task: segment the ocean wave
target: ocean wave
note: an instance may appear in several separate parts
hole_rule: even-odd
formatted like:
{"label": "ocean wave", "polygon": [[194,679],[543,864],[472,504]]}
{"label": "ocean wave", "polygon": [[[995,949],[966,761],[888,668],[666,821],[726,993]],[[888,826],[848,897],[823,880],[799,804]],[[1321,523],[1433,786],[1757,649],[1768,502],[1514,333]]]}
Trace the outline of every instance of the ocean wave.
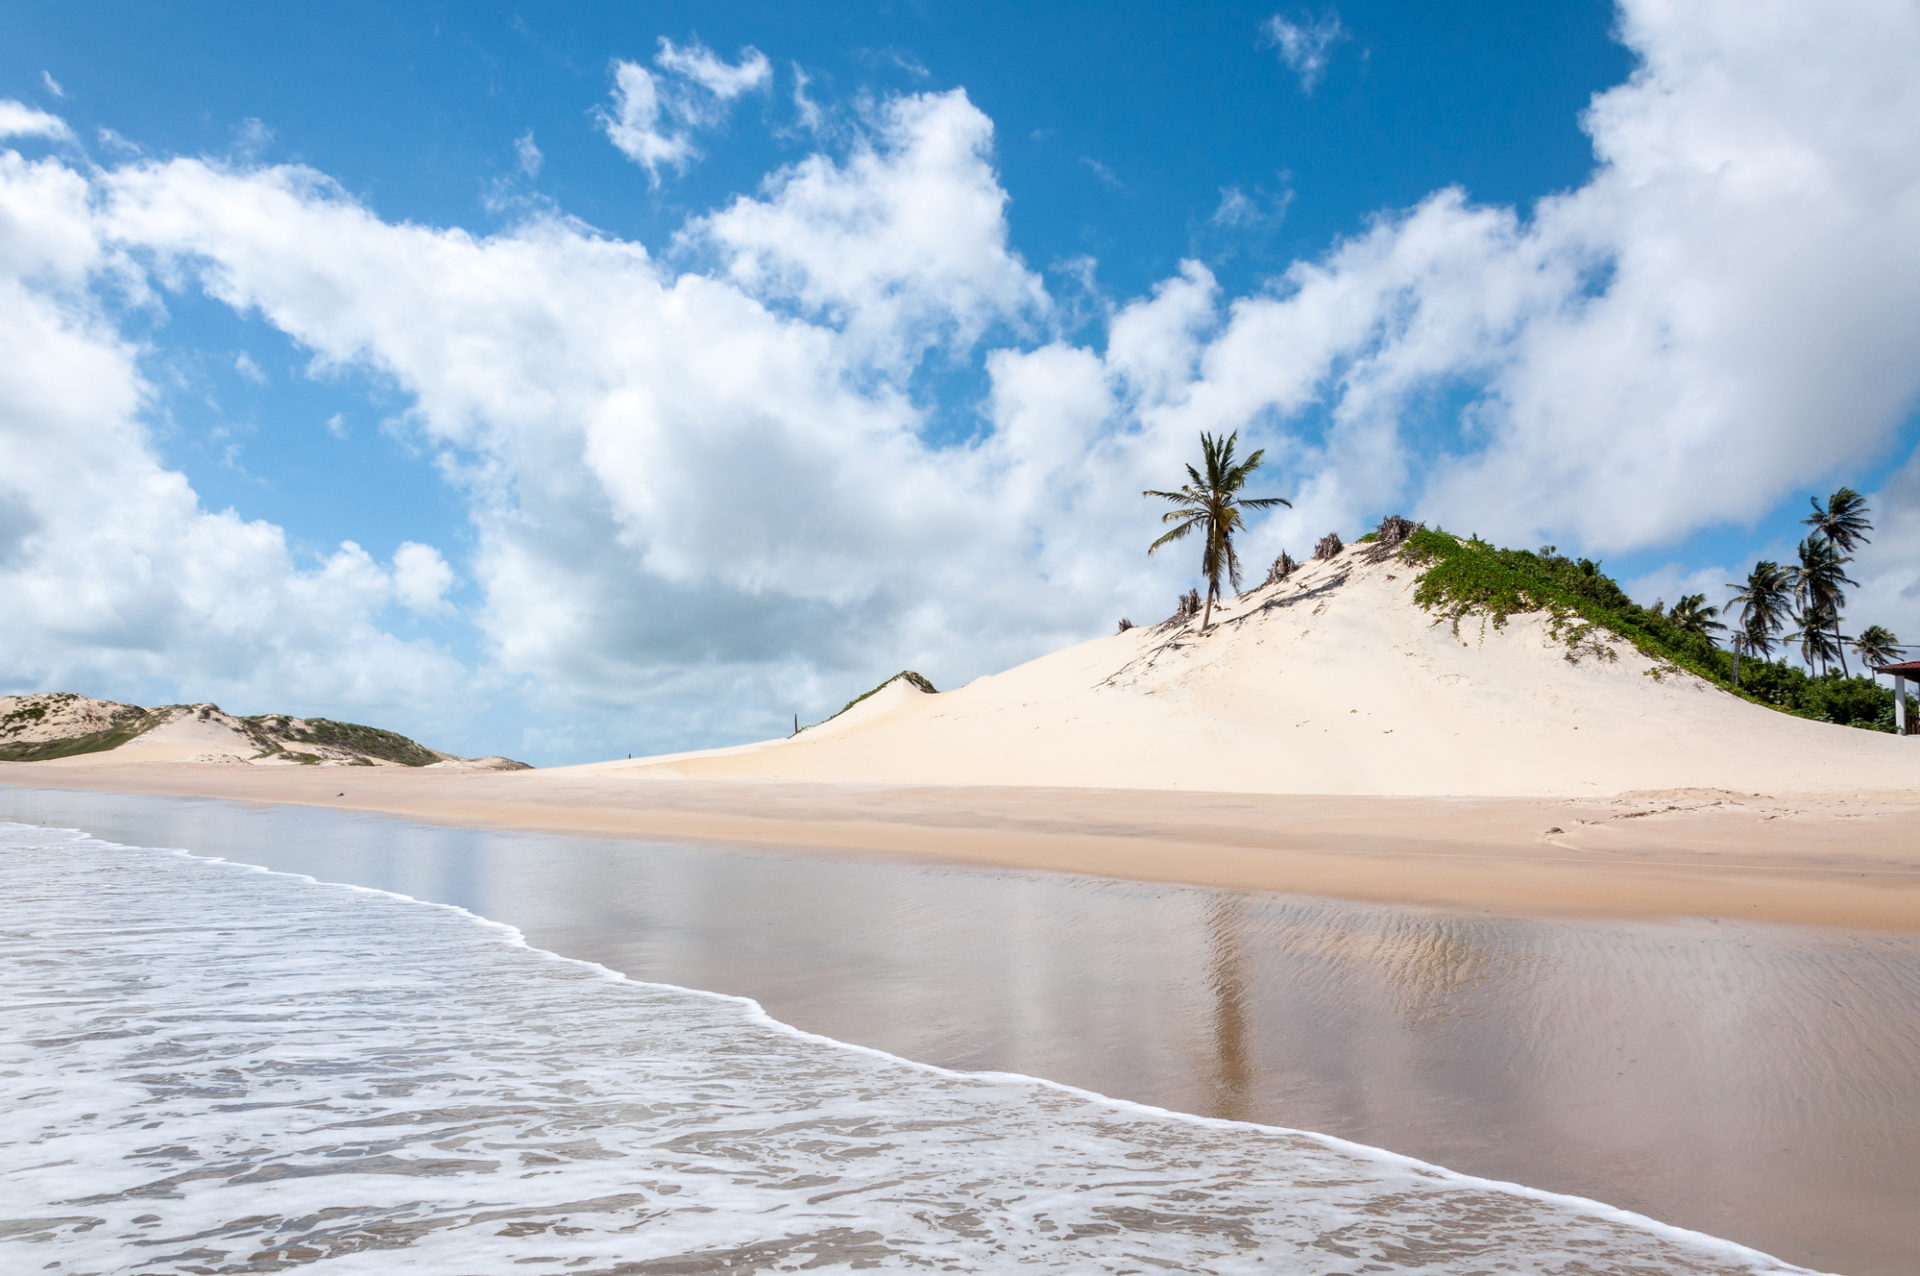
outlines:
{"label": "ocean wave", "polygon": [[452,906],[169,850],[118,845],[75,832],[0,823],[0,1104],[0,1258],[72,1272],[266,1272],[316,1264],[329,1273],[564,1271],[615,1273],[861,1269],[1285,1272],[1785,1273],[1802,1271],[1743,1247],[1596,1203],[1461,1175],[1390,1153],[1307,1132],[1169,1113],[1018,1075],[949,1072],[787,1027],[746,999],[653,983],[530,947],[519,931]]}

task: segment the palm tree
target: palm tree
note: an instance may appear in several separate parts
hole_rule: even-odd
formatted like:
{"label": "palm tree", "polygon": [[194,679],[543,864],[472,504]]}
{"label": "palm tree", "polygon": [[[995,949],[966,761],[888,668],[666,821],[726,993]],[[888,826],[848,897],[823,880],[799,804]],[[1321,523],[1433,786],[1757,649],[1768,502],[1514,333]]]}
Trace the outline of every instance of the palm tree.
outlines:
{"label": "palm tree", "polygon": [[1249,498],[1238,495],[1251,474],[1261,465],[1265,451],[1257,450],[1243,462],[1235,463],[1236,431],[1222,440],[1204,432],[1201,436],[1205,475],[1190,464],[1186,467],[1190,482],[1177,491],[1146,490],[1142,495],[1171,501],[1176,507],[1163,514],[1163,523],[1178,523],[1149,546],[1148,555],[1198,529],[1206,535],[1200,567],[1209,585],[1201,628],[1204,633],[1210,623],[1211,609],[1219,595],[1223,569],[1237,592],[1240,586],[1240,567],[1231,537],[1245,526],[1241,511],[1292,504],[1283,498]]}
{"label": "palm tree", "polygon": [[1744,587],[1729,583],[1728,587],[1738,590],[1729,601],[1729,609],[1738,604],[1740,610],[1738,626],[1735,637],[1735,678],[1738,682],[1738,658],[1741,654],[1771,656],[1776,636],[1784,626],[1791,604],[1791,575],[1779,564],[1770,560],[1760,560],[1751,570]]}
{"label": "palm tree", "polygon": [[1837,637],[1837,623],[1831,613],[1823,608],[1815,606],[1802,613],[1800,629],[1787,635],[1787,642],[1799,642],[1803,661],[1811,672],[1817,659],[1823,674],[1840,650],[1840,643]]}
{"label": "palm tree", "polygon": [[1895,633],[1877,624],[1864,628],[1853,641],[1856,651],[1870,671],[1877,666],[1894,663],[1903,650]]}
{"label": "palm tree", "polygon": [[1667,617],[1675,626],[1684,631],[1712,639],[1714,632],[1725,632],[1726,625],[1716,619],[1721,609],[1706,604],[1705,594],[1684,595],[1673,607]]}
{"label": "palm tree", "polygon": [[1849,674],[1844,655],[1844,641],[1839,632],[1840,616],[1845,600],[1843,587],[1858,583],[1845,575],[1844,566],[1853,560],[1842,554],[1835,543],[1822,534],[1816,533],[1801,542],[1798,548],[1799,563],[1792,573],[1794,590],[1800,606],[1803,633],[1822,620],[1831,631],[1831,637],[1811,646],[1803,638],[1803,650],[1817,650],[1822,653],[1823,666],[1830,657],[1828,653],[1838,656],[1844,675]]}
{"label": "palm tree", "polygon": [[1823,537],[1844,553],[1850,554],[1858,545],[1871,543],[1866,533],[1872,529],[1872,523],[1867,517],[1869,510],[1862,496],[1851,488],[1843,486],[1834,493],[1824,508],[1815,498],[1809,498],[1814,512],[1803,520],[1803,524],[1814,528],[1816,536]]}

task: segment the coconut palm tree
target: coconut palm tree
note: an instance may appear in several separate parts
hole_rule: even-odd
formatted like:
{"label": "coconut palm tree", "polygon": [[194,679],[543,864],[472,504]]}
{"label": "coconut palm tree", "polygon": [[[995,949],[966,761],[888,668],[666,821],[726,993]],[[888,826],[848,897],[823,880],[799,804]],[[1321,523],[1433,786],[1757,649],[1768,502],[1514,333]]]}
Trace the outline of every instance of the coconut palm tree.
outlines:
{"label": "coconut palm tree", "polygon": [[1837,623],[1832,613],[1819,606],[1814,606],[1801,613],[1801,627],[1785,637],[1789,643],[1797,642],[1800,646],[1801,657],[1811,672],[1817,660],[1823,675],[1840,651],[1841,644],[1837,637]]}
{"label": "coconut palm tree", "polygon": [[1866,533],[1873,528],[1868,516],[1869,510],[1862,496],[1851,488],[1843,486],[1834,493],[1824,507],[1815,498],[1809,498],[1814,512],[1803,520],[1803,524],[1815,528],[1815,535],[1828,539],[1841,553],[1850,554],[1858,545],[1871,543]]}
{"label": "coconut palm tree", "polygon": [[1799,563],[1792,571],[1794,592],[1801,611],[1800,619],[1803,633],[1820,621],[1831,631],[1828,638],[1809,647],[1807,640],[1802,638],[1803,651],[1813,649],[1821,651],[1823,666],[1832,655],[1837,655],[1844,675],[1849,674],[1844,656],[1844,641],[1839,632],[1840,617],[1845,600],[1843,587],[1858,584],[1845,575],[1844,568],[1853,559],[1842,554],[1838,546],[1824,535],[1816,533],[1801,542],[1798,548]]}
{"label": "coconut palm tree", "polygon": [[1766,657],[1772,654],[1776,636],[1784,626],[1791,609],[1791,576],[1779,563],[1761,559],[1751,570],[1744,586],[1729,583],[1728,588],[1737,590],[1728,604],[1729,609],[1738,605],[1739,616],[1735,642],[1735,678],[1738,682],[1738,660],[1741,655]]}
{"label": "coconut palm tree", "polygon": [[1897,661],[1903,649],[1895,633],[1877,624],[1864,628],[1853,641],[1854,647],[1869,670]]}
{"label": "coconut palm tree", "polygon": [[1264,450],[1257,450],[1242,463],[1234,460],[1237,431],[1221,439],[1202,432],[1204,475],[1190,464],[1186,467],[1190,482],[1177,491],[1146,490],[1142,495],[1169,501],[1176,507],[1163,514],[1163,523],[1178,524],[1150,544],[1148,554],[1199,529],[1204,535],[1201,569],[1209,585],[1201,627],[1204,632],[1210,624],[1211,608],[1219,596],[1223,570],[1237,592],[1240,586],[1240,566],[1232,539],[1235,532],[1244,529],[1243,511],[1292,504],[1282,497],[1252,498],[1239,495],[1248,478],[1262,463]]}
{"label": "coconut palm tree", "polygon": [[1706,604],[1706,596],[1702,594],[1685,595],[1676,603],[1668,614],[1668,619],[1681,630],[1712,639],[1715,632],[1725,632],[1726,626],[1717,619],[1721,609]]}

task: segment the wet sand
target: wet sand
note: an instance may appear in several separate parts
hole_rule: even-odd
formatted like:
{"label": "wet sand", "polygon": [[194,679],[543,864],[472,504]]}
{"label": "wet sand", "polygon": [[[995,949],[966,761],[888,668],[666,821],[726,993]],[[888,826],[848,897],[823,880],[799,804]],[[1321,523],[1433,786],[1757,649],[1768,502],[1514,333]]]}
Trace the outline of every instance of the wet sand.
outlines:
{"label": "wet sand", "polygon": [[362,815],[0,788],[0,817],[83,827],[109,838],[158,842],[450,903],[520,926],[533,944],[653,980],[750,995],[798,1027],[949,1067],[1025,1072],[1164,1107],[1323,1131],[1483,1175],[1584,1195],[1755,1246],[1818,1269],[1868,1276],[1920,1269],[1920,950],[1913,934],[1696,919],[1535,918],[867,857],[785,854],[410,825]]}
{"label": "wet sand", "polygon": [[854,851],[948,862],[1544,916],[1705,916],[1920,932],[1920,794],[1769,796],[1693,789],[1586,798],[1322,796],[1175,791],[660,779],[603,770],[470,773],[371,768],[131,763],[94,755],[60,762],[0,764],[0,783],[203,797],[385,813],[409,820],[472,827]]}

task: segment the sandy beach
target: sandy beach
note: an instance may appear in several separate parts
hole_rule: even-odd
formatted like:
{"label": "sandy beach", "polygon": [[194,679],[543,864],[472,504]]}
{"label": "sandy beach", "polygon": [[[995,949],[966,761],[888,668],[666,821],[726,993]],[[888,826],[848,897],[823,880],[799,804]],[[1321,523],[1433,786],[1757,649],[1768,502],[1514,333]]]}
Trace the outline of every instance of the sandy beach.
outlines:
{"label": "sandy beach", "polygon": [[[798,1027],[943,1066],[1027,1073],[1174,1110],[1323,1131],[1479,1174],[1608,1201],[1831,1270],[1892,1275],[1907,1268],[1916,1203],[1901,1185],[1920,1143],[1911,1080],[1920,1012],[1920,741],[1787,717],[1633,652],[1572,645],[1539,616],[1455,631],[1414,606],[1397,566],[1352,552],[1227,604],[1213,632],[1173,623],[1099,638],[939,695],[900,678],[795,737],[694,753],[544,769],[290,763],[204,714],[182,716],[110,752],[0,766],[0,802],[145,846],[151,839],[463,906],[523,928],[533,944],[643,978],[750,996]],[[210,801],[143,807],[123,794]]]}
{"label": "sandy beach", "polygon": [[752,996],[783,1023],[947,1068],[1035,1075],[1175,1111],[1321,1131],[1479,1175],[1597,1199],[1850,1276],[1901,1276],[1912,1267],[1912,1220],[1920,1211],[1906,1168],[1920,1152],[1914,1032],[1920,1021],[1920,935],[1693,918],[1534,918],[1003,869],[944,866],[905,856],[856,856],[454,828],[306,808],[14,788],[0,790],[0,817],[89,829],[120,843],[149,842],[447,903],[518,926],[534,946],[663,983]]}
{"label": "sandy beach", "polygon": [[364,811],[457,826],[788,847],[1495,911],[1520,915],[1704,916],[1920,931],[1920,805],[1897,794],[1795,799],[1681,791],[1587,799],[1363,797],[1035,788],[648,780],[568,770],[469,774],[386,769],[256,768],[179,763],[113,764],[101,762],[14,764],[0,771],[0,783],[198,797]]}

